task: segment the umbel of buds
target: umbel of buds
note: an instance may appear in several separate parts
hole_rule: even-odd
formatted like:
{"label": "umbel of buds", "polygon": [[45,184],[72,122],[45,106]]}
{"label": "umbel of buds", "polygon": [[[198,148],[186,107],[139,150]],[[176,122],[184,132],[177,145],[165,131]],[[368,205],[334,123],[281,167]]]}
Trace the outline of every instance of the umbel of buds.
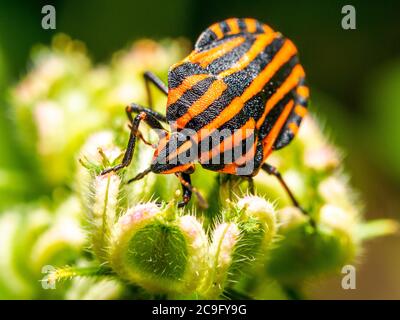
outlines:
{"label": "umbel of buds", "polygon": [[118,158],[118,152],[109,146],[109,135],[105,134],[89,139],[99,146],[85,146],[83,154],[87,154],[82,161],[89,173],[79,175],[77,184],[89,198],[84,201],[87,212],[88,228],[92,250],[100,262],[120,278],[156,294],[194,294],[206,298],[219,298],[226,288],[233,286],[243,274],[250,272],[263,264],[270,245],[276,235],[278,228],[275,210],[271,203],[261,197],[253,196],[244,196],[229,204],[222,212],[220,221],[210,229],[207,236],[201,220],[194,215],[177,209],[174,200],[167,204],[161,204],[153,201],[139,202],[132,200],[134,204],[130,205],[128,192],[135,191],[127,188],[123,182],[124,174],[110,173],[106,175],[99,175],[102,166],[106,165]]}

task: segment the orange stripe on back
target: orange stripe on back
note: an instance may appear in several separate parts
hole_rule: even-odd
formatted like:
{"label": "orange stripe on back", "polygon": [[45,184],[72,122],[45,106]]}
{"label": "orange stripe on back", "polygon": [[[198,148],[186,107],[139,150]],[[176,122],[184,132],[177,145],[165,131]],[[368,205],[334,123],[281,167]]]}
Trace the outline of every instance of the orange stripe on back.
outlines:
{"label": "orange stripe on back", "polygon": [[218,80],[214,81],[205,93],[189,107],[186,113],[176,120],[177,128],[184,128],[187,123],[194,117],[200,114],[206,109],[217,99],[218,99],[227,87],[227,86],[222,80]]}
{"label": "orange stripe on back", "polygon": [[231,19],[227,19],[226,22],[230,29],[230,30],[229,34],[236,34],[240,33],[240,30],[238,24],[238,20],[235,18],[229,18]]}
{"label": "orange stripe on back", "polygon": [[297,124],[293,122],[290,122],[288,125],[289,129],[291,130],[294,135],[296,135],[298,131],[299,128]]}
{"label": "orange stripe on back", "polygon": [[266,32],[266,34],[274,32],[273,29],[268,26],[269,25],[263,24],[262,27],[265,34]]}
{"label": "orange stripe on back", "polygon": [[304,76],[304,71],[301,65],[297,64],[293,69],[291,73],[283,83],[278,89],[266,103],[264,111],[262,115],[257,122],[257,128],[260,128],[264,122],[267,115],[274,106],[291,90],[296,86],[300,78]]}
{"label": "orange stripe on back", "polygon": [[296,114],[302,118],[307,114],[308,110],[304,106],[300,105],[296,105],[294,111]]}
{"label": "orange stripe on back", "polygon": [[256,41],[254,42],[249,51],[244,54],[237,63],[235,63],[234,67],[228,69],[220,73],[218,76],[223,78],[244,69],[247,66],[256,58],[259,53],[265,49],[265,47],[269,45],[276,37],[277,33],[271,33],[267,35],[263,34],[258,36]]}
{"label": "orange stripe on back", "polygon": [[255,140],[255,141],[251,147],[247,152],[234,162],[232,163],[227,164],[221,169],[216,171],[229,174],[237,174],[237,169],[244,164],[249,161],[254,161],[254,157],[256,152],[256,148],[258,140],[257,136]]}
{"label": "orange stripe on back", "polygon": [[250,33],[255,33],[256,31],[257,26],[256,24],[256,20],[254,19],[249,18],[245,18],[244,21],[246,25],[247,31]]}
{"label": "orange stripe on back", "polygon": [[272,77],[276,73],[279,68],[289,60],[292,55],[296,53],[296,48],[291,41],[287,40],[271,62],[265,67],[247,88],[242,95],[233,99],[229,105],[225,107],[218,116],[212,121],[204,127],[205,129],[214,130],[219,127],[232,118],[241,110],[245,102],[261,91],[265,85]]}
{"label": "orange stripe on back", "polygon": [[196,74],[185,78],[179,86],[173,89],[169,90],[168,94],[167,105],[168,106],[176,102],[183,94],[185,92],[191,88],[196,84],[210,75],[207,74]]}
{"label": "orange stripe on back", "polygon": [[240,144],[242,140],[247,139],[250,135],[254,133],[255,123],[254,119],[250,118],[241,128],[234,131],[234,133],[225,139],[211,150],[208,150],[201,153],[199,162],[204,162],[204,161],[212,158],[216,155],[225,151],[225,149],[229,150],[234,148]]}
{"label": "orange stripe on back", "polygon": [[307,99],[309,96],[309,88],[306,86],[300,86],[298,87],[296,92],[305,99]]}
{"label": "orange stripe on back", "polygon": [[204,68],[217,59],[221,57],[233,49],[241,45],[246,39],[242,37],[237,37],[229,40],[209,50],[200,52],[194,51],[189,55],[188,60],[193,63],[198,63]]}
{"label": "orange stripe on back", "polygon": [[211,26],[210,27],[209,29],[214,32],[214,33],[217,37],[217,39],[222,39],[224,35],[219,24],[220,23],[216,23]]}
{"label": "orange stripe on back", "polygon": [[272,128],[269,134],[265,137],[263,141],[264,155],[264,161],[266,158],[270,153],[273,145],[280,132],[286,121],[289,115],[292,110],[294,104],[293,100],[290,100],[283,109],[281,114]]}

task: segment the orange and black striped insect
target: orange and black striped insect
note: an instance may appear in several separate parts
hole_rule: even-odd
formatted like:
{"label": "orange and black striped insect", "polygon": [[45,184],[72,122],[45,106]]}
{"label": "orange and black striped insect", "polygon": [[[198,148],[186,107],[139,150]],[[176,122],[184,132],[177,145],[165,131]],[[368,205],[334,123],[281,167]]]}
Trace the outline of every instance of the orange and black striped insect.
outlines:
{"label": "orange and black striped insect", "polygon": [[[273,150],[280,149],[289,144],[296,134],[302,119],[306,113],[309,91],[305,81],[305,72],[299,62],[295,45],[278,32],[254,19],[244,19],[232,18],[212,25],[201,34],[195,45],[195,49],[184,59],[170,68],[168,76],[168,88],[152,73],[146,72],[144,76],[149,100],[149,109],[133,103],[126,108],[131,130],[128,145],[121,164],[103,171],[102,175],[129,166],[132,159],[136,138],[141,136],[138,130],[140,122],[144,121],[159,133],[159,142],[154,154],[151,166],[129,181],[138,180],[150,172],[166,174],[174,173],[180,180],[183,190],[183,201],[178,205],[182,206],[188,203],[193,191],[202,199],[191,183],[190,175],[194,170],[194,163],[198,163],[207,169],[227,174],[238,175],[241,168],[251,161],[252,169],[244,175],[251,178],[261,169],[277,177],[295,205],[300,206],[277,170],[265,162]],[[152,103],[149,88],[151,82],[167,96],[166,116],[151,109]],[[224,130],[229,133],[216,139],[210,139],[215,133]],[[226,149],[235,150],[235,156],[227,160]],[[169,123],[172,129],[168,132],[161,123]],[[186,129],[193,133],[189,136],[182,134]],[[197,151],[193,157],[187,156],[190,151]],[[251,132],[243,136],[237,133]],[[219,162],[211,161],[217,157]],[[200,146],[209,146],[206,150]]]}

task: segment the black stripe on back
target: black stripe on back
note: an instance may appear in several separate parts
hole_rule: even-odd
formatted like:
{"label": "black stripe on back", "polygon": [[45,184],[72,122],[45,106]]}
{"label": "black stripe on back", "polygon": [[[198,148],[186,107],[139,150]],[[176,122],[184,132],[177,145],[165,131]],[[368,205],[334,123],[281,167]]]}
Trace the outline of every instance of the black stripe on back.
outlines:
{"label": "black stripe on back", "polygon": [[217,99],[204,111],[200,114],[194,117],[187,123],[186,127],[198,131],[217,117],[231,102],[235,98],[242,95],[245,90],[265,67],[270,63],[275,55],[280,49],[283,46],[284,40],[283,38],[277,38],[258,55],[245,69],[223,78],[228,87],[221,96],[221,97]]}
{"label": "black stripe on back", "polygon": [[[256,135],[255,131],[248,137],[243,137],[239,144],[232,146],[226,146],[224,151],[221,150],[221,152],[210,159],[208,159],[209,164],[214,165],[222,164],[224,165],[236,162],[237,160],[248,152],[254,144]],[[214,142],[213,147],[219,146],[219,142],[217,145]],[[207,161],[203,161],[202,164],[205,164]]]}
{"label": "black stripe on back", "polygon": [[265,101],[261,93],[255,96],[246,102],[243,107],[238,114],[235,115],[235,116],[220,127],[219,130],[228,129],[232,131],[242,127],[250,118],[254,118],[256,122],[263,113]]}
{"label": "black stripe on back", "polygon": [[[301,97],[296,93],[292,93],[294,94],[294,107],[279,134],[279,135],[274,143],[273,147],[274,151],[282,148],[289,144],[295,135],[289,127],[289,123],[295,123],[299,128],[301,123],[302,117],[295,113],[294,109],[296,105],[301,105],[307,108],[308,100]],[[305,85],[304,77],[298,82],[302,85]],[[295,88],[293,92],[297,89]]]}
{"label": "black stripe on back", "polygon": [[258,21],[256,21],[256,33],[264,33],[263,24]]}
{"label": "black stripe on back", "polygon": [[178,87],[183,81],[186,78],[191,75],[202,74],[208,73],[206,71],[206,70],[199,65],[198,64],[194,64],[190,62],[186,62],[174,68],[169,70],[168,77],[168,88],[171,89]]}
{"label": "black stripe on back", "polygon": [[216,75],[232,67],[234,63],[236,63],[242,56],[246,54],[253,44],[255,40],[255,37],[247,37],[245,41],[239,46],[234,48],[221,57],[218,58],[211,63],[207,66],[206,70],[212,74]]}
{"label": "black stripe on back", "polygon": [[294,67],[298,62],[297,56],[294,56],[285,64],[281,67],[278,71],[264,87],[262,91],[258,94],[246,102],[244,106],[241,111],[226,123],[219,128],[222,129],[228,129],[233,130],[242,127],[251,117],[255,119],[256,122],[263,114],[266,102],[276,91],[281,85],[289,75]]}
{"label": "black stripe on back", "polygon": [[243,19],[239,18],[237,23],[238,23],[239,30],[244,33],[244,32],[248,32],[246,23],[245,22]]}
{"label": "black stripe on back", "polygon": [[289,116],[279,134],[275,142],[274,141],[273,149],[276,150],[280,149],[284,147],[289,144],[294,137],[295,136],[294,134],[289,127],[289,123],[295,123],[299,127],[302,119],[303,118],[298,115],[292,110]]}
{"label": "black stripe on back", "polygon": [[200,35],[195,44],[195,48],[197,51],[201,51],[207,47],[209,45],[217,40],[217,36],[216,35],[211,29],[207,29]]}
{"label": "black stripe on back", "polygon": [[231,31],[229,25],[225,22],[227,21],[223,21],[219,23],[221,29],[224,35],[225,35]]}
{"label": "black stripe on back", "polygon": [[200,98],[203,96],[213,82],[216,81],[214,77],[210,76],[200,81],[181,95],[181,97],[174,103],[168,106],[167,111],[167,117],[168,121],[172,121],[176,120],[187,112],[190,107]]}
{"label": "black stripe on back", "polygon": [[264,122],[261,126],[259,130],[259,137],[260,139],[264,139],[270,132],[281,114],[284,108],[294,97],[294,92],[295,88],[286,94],[272,109],[267,115]]}
{"label": "black stripe on back", "polygon": [[289,61],[285,63],[271,79],[264,88],[265,99],[266,101],[272,97],[287,78],[290,74],[295,66],[298,64],[299,60],[297,55],[294,55],[293,57],[289,59]]}

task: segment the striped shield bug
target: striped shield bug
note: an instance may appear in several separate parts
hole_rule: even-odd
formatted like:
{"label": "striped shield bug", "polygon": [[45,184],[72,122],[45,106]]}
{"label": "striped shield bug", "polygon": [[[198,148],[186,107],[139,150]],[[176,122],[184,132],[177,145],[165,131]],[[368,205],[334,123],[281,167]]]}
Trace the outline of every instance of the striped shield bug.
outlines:
{"label": "striped shield bug", "polygon": [[[201,204],[204,200],[191,183],[190,177],[196,163],[209,170],[252,178],[261,169],[277,177],[294,204],[300,208],[299,204],[276,168],[265,162],[272,151],[280,149],[289,144],[296,134],[302,119],[306,113],[309,91],[305,81],[305,72],[299,62],[295,45],[276,31],[254,19],[231,18],[212,25],[201,34],[196,43],[193,51],[184,59],[171,67],[168,74],[168,87],[152,73],[146,72],[144,76],[149,104],[148,108],[133,103],[126,107],[131,130],[128,145],[121,163],[102,172],[104,174],[126,167],[131,162],[137,137],[142,138],[138,125],[143,121],[158,133],[159,141],[150,167],[129,181],[137,180],[151,172],[165,174],[175,174],[181,182],[183,191],[183,200],[178,206],[183,206],[188,203],[194,191],[198,196]],[[153,110],[149,87],[151,82],[167,96],[166,116]],[[170,130],[165,129],[161,123],[169,124]]]}

